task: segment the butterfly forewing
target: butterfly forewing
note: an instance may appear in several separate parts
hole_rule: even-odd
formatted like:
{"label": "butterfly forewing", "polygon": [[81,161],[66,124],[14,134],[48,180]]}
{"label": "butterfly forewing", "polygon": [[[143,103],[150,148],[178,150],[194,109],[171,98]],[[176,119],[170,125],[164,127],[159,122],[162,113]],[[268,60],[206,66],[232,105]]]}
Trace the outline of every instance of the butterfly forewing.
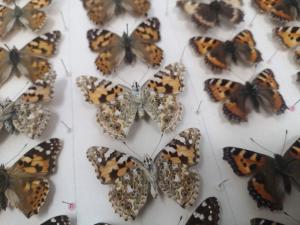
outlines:
{"label": "butterfly forewing", "polygon": [[0,6],[0,35],[2,38],[6,36],[13,28],[15,23],[14,14],[14,10],[8,7],[1,5]]}
{"label": "butterfly forewing", "polygon": [[192,214],[188,221],[187,221],[186,225],[218,225],[219,223],[220,206],[219,205],[216,197],[209,197],[202,202]]}
{"label": "butterfly forewing", "polygon": [[57,216],[50,219],[41,224],[42,225],[71,225],[69,217],[64,215],[60,215],[62,216]]}
{"label": "butterfly forewing", "polygon": [[149,10],[151,6],[151,5],[150,1],[146,0],[122,0],[121,3],[123,7],[124,8],[129,12],[136,16],[145,16]]}
{"label": "butterfly forewing", "polygon": [[279,27],[275,28],[274,32],[277,37],[281,40],[282,44],[288,48],[292,48],[296,47],[300,45],[300,27],[292,26],[282,26],[284,27]]}
{"label": "butterfly forewing", "polygon": [[253,218],[253,220],[252,218],[250,222],[251,224],[252,225],[284,225],[284,224],[277,222],[261,218]]}

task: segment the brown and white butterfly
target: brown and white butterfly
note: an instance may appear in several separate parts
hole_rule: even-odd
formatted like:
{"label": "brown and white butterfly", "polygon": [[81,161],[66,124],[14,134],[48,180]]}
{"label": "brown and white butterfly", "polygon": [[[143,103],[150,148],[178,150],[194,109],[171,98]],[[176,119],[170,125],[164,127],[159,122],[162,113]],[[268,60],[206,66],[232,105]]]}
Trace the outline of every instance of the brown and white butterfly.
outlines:
{"label": "brown and white butterfly", "polygon": [[156,18],[150,18],[140,24],[130,35],[124,32],[122,37],[114,33],[107,30],[92,29],[87,32],[87,37],[89,42],[89,46],[92,51],[98,53],[98,57],[95,61],[98,71],[99,70],[105,75],[110,74],[115,71],[119,64],[123,61],[128,64],[133,63],[137,57],[142,60],[147,64],[153,67],[161,66],[160,65],[163,58],[163,50],[155,44],[160,41],[160,21]]}
{"label": "brown and white butterfly", "polygon": [[87,157],[94,167],[98,178],[102,184],[106,184],[111,186],[109,193],[109,199],[116,213],[126,220],[135,219],[149,199],[149,197],[155,198],[158,194],[158,189],[169,197],[175,200],[181,207],[185,208],[194,204],[198,197],[200,186],[200,180],[198,172],[194,171],[191,167],[196,166],[200,158],[199,151],[200,131],[196,128],[190,128],[179,133],[164,149],[163,148],[153,160],[149,155],[145,157],[144,162],[138,159],[119,151],[104,147],[90,147],[87,152]]}
{"label": "brown and white butterfly", "polygon": [[35,214],[39,213],[40,209],[46,202],[50,187],[48,176],[54,173],[56,169],[56,163],[59,152],[62,150],[63,146],[62,140],[56,138],[52,138],[41,143],[24,154],[13,166],[9,167],[0,166],[0,212],[7,209],[8,205],[14,208],[17,208],[28,218]]}
{"label": "brown and white butterfly", "polygon": [[28,28],[34,31],[40,30],[44,25],[46,21],[47,17],[46,13],[42,10],[46,7],[50,5],[52,0],[30,0],[25,6],[21,8],[15,4],[14,9],[7,6],[0,5],[0,37],[4,37],[10,33],[13,30],[18,27],[23,27]]}
{"label": "brown and white butterfly", "polygon": [[149,0],[117,0],[119,1],[111,0],[81,0],[85,9],[87,10],[87,12],[89,19],[97,25],[102,25],[111,19],[114,15],[118,15],[126,11],[127,11],[135,16],[146,16],[151,6],[151,4]]}
{"label": "brown and white butterfly", "polygon": [[205,29],[214,27],[219,24],[223,20],[232,24],[237,24],[241,23],[244,19],[244,13],[237,5],[241,5],[241,0],[214,0],[209,3],[204,3],[200,1],[194,0],[177,0],[177,4],[187,15],[191,17],[194,22],[201,27],[205,28]]}
{"label": "brown and white butterfly", "polygon": [[33,139],[38,138],[47,127],[50,117],[51,113],[48,109],[44,107],[44,103],[49,102],[53,97],[53,91],[56,75],[54,71],[49,71],[45,76],[43,80],[36,80],[34,84],[28,88],[28,90],[20,96],[17,100],[13,102],[9,100],[5,100],[4,102],[0,102],[0,130],[4,131],[4,130],[11,134],[12,133],[20,133],[24,134]]}
{"label": "brown and white butterfly", "polygon": [[294,57],[297,63],[300,64],[300,47],[299,49],[300,43],[300,27],[294,26],[281,26],[283,27],[279,27],[275,28],[274,33],[275,35],[281,42],[286,48],[293,49],[295,50],[295,55]]}
{"label": "brown and white butterfly", "polygon": [[62,216],[57,216],[50,219],[41,224],[42,225],[71,225],[70,220],[70,218],[69,217],[65,215],[60,215]]}
{"label": "brown and white butterfly", "polygon": [[272,157],[267,155],[242,148],[236,147],[227,147],[223,148],[223,159],[228,162],[235,174],[239,176],[251,176],[248,182],[248,190],[250,195],[257,203],[257,207],[267,207],[271,210],[283,210],[284,199],[286,194],[291,194],[293,185],[299,189],[300,185],[300,138],[295,141],[285,153],[284,155],[276,154]]}
{"label": "brown and white butterfly", "polygon": [[190,41],[191,46],[192,46],[197,54],[204,57],[205,61],[211,68],[213,70],[217,71],[228,70],[230,66],[229,65],[232,60],[235,64],[239,61],[246,63],[244,64],[253,65],[259,63],[262,59],[260,51],[256,49],[256,43],[254,39],[253,34],[248,30],[244,30],[239,33],[232,39],[224,42],[210,37],[198,36],[191,38]]}
{"label": "brown and white butterfly", "polygon": [[277,222],[266,219],[260,218],[253,218],[252,220],[251,218],[251,222],[250,220],[251,225],[284,225],[284,224]]}
{"label": "brown and white butterfly", "polygon": [[55,55],[57,49],[57,45],[62,33],[58,31],[53,31],[37,37],[31,41],[22,48],[20,50],[15,47],[11,49],[5,49],[0,46],[0,86],[2,85],[14,74],[17,76],[23,76],[27,77],[30,81],[34,82],[37,80],[43,79],[46,73],[50,71],[52,67],[48,59],[49,58]]}
{"label": "brown and white butterfly", "polygon": [[223,112],[229,121],[240,122],[246,122],[248,114],[250,113],[249,104],[258,112],[262,106],[266,111],[275,113],[280,114],[284,113],[287,107],[283,98],[279,91],[279,85],[275,79],[273,72],[269,69],[265,69],[255,77],[255,79],[251,82],[247,82],[244,84],[224,79],[209,79],[205,81],[205,90],[209,95],[213,101],[218,102],[223,102]]}

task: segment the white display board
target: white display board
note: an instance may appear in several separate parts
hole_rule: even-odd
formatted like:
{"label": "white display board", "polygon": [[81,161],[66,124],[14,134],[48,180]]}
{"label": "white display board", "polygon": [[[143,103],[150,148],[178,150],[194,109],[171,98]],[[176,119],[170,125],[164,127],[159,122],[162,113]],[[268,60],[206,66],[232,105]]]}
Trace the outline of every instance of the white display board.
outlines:
{"label": "white display board", "polygon": [[[286,130],[289,130],[285,150],[300,136],[300,105],[293,111],[287,110],[285,114],[280,116],[270,116],[264,113],[252,112],[249,116],[249,122],[238,125],[230,124],[222,113],[221,104],[213,103],[203,89],[203,84],[206,79],[214,77],[227,78],[244,83],[265,68],[271,68],[275,73],[276,78],[280,85],[280,90],[289,107],[300,98],[300,85],[296,81],[297,66],[293,60],[293,51],[283,50],[272,35],[272,30],[275,26],[266,15],[258,15],[252,26],[248,25],[257,12],[247,0],[242,7],[245,13],[245,21],[234,28],[220,26],[203,33],[177,8],[175,0],[152,0],[152,7],[148,15],[158,17],[161,23],[161,41],[157,44],[166,52],[162,66],[181,60],[187,68],[185,76],[185,92],[178,97],[184,106],[183,120],[174,132],[164,135],[159,144],[161,134],[156,124],[152,121],[141,120],[135,123],[131,129],[127,142],[128,146],[140,155],[151,154],[159,143],[158,149],[162,149],[169,141],[185,128],[194,127],[199,128],[202,135],[200,144],[201,160],[196,169],[201,177],[201,192],[197,204],[209,196],[217,196],[222,210],[220,224],[229,225],[245,225],[250,224],[249,220],[254,217],[264,217],[291,225],[298,224],[280,212],[272,212],[267,209],[259,209],[248,193],[247,186],[248,179],[236,176],[228,164],[222,160],[222,148],[226,146],[242,147],[266,154],[270,154],[252,142],[249,138],[254,138],[257,142],[276,153],[281,153]],[[71,216],[73,225],[92,225],[98,222],[105,222],[115,225],[129,224],[136,225],[175,225],[183,215],[180,225],[184,225],[195,206],[189,209],[183,209],[161,193],[154,201],[150,199],[136,220],[127,222],[115,214],[108,199],[109,185],[103,185],[97,179],[93,168],[86,157],[86,150],[91,146],[104,146],[114,148],[127,153],[132,154],[123,143],[104,134],[96,121],[96,107],[85,102],[75,82],[79,75],[91,75],[103,78],[94,65],[94,60],[98,56],[90,51],[86,35],[87,30],[96,27],[89,20],[80,0],[54,0],[49,10],[49,23],[40,33],[57,29],[61,30],[63,36],[57,56],[52,61],[58,76],[55,86],[55,98],[47,105],[53,113],[48,129],[39,140],[31,140],[22,135],[1,135],[0,163],[6,163],[22,151],[23,153],[31,147],[43,140],[53,137],[58,137],[64,139],[65,145],[59,157],[57,173],[51,177],[51,192],[49,200],[38,215],[28,220],[16,209],[8,209],[0,214],[0,225],[37,225],[54,215],[65,214]],[[231,70],[219,75],[213,74],[205,64],[203,58],[198,57],[187,43],[190,38],[197,35],[203,35],[219,38],[223,40],[230,39],[242,29],[250,29],[253,33],[265,61],[251,68],[240,65],[232,65]],[[121,65],[115,74],[107,78],[114,82],[129,86],[136,80],[141,84],[154,75],[157,71],[138,61],[132,65]],[[123,33],[128,25],[130,33],[143,19],[125,14],[111,20],[104,28],[119,34]],[[294,187],[291,196],[287,196],[284,203],[285,211],[300,220],[300,192]],[[14,33],[6,43],[20,47],[37,35],[28,30]],[[16,93],[24,87],[25,81],[16,87],[13,79],[3,87],[0,97],[6,97],[6,93]],[[64,202],[76,203],[76,209],[70,210]],[[69,77],[61,62],[62,58],[70,74]],[[269,63],[268,60],[278,48],[280,49]],[[225,180],[227,180],[221,187],[217,186]],[[196,112],[201,101],[199,113]],[[63,123],[70,127],[70,132]],[[27,143],[26,149],[22,148]]]}

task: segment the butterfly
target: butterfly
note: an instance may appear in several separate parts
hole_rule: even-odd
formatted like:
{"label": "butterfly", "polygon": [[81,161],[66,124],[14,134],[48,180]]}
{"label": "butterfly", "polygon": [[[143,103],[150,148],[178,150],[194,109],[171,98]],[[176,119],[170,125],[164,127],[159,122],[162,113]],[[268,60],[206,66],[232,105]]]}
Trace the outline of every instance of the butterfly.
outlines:
{"label": "butterfly", "polygon": [[120,0],[116,1],[108,0],[82,0],[83,5],[87,12],[89,19],[97,25],[102,25],[112,18],[114,15],[118,15],[124,12],[125,11],[127,11],[136,16],[146,16],[151,6],[150,1],[146,0]]}
{"label": "butterfly", "polygon": [[270,14],[274,19],[285,22],[296,20],[299,15],[300,11],[300,4],[299,0],[254,0],[253,2],[255,3],[258,8],[262,11]]}
{"label": "butterfly", "polygon": [[0,102],[0,130],[4,130],[10,133],[19,132],[17,133],[22,133],[33,139],[38,138],[46,128],[50,118],[50,111],[44,107],[42,103],[49,102],[53,97],[53,88],[56,77],[55,71],[53,71],[46,74],[44,80],[37,80],[33,85],[29,87],[27,91],[20,96],[16,101],[6,100],[4,102]]}
{"label": "butterfly", "polygon": [[[177,0],[177,4],[186,14],[190,16],[195,23],[201,27],[206,28],[210,28],[214,27],[219,24],[221,20],[225,19],[228,23],[237,24],[241,23],[244,19],[244,15],[243,11],[234,5],[233,4],[235,0],[213,0],[209,4],[194,0]],[[239,1],[240,5],[242,3]]]}
{"label": "butterfly", "polygon": [[284,224],[277,222],[275,222],[270,220],[259,218],[254,218],[250,220],[251,224],[252,225],[284,225]]}
{"label": "butterfly", "polygon": [[64,215],[60,215],[62,216],[57,216],[52,218],[41,224],[42,225],[71,225],[69,217]]}
{"label": "butterfly", "polygon": [[40,36],[34,39],[26,45],[23,48],[19,50],[15,47],[7,51],[3,48],[0,47],[0,86],[4,84],[8,80],[13,73],[19,76],[23,75],[33,82],[39,79],[43,79],[46,73],[51,70],[51,65],[48,61],[48,58],[52,57],[56,52],[57,47],[57,43],[61,36],[61,33],[58,31],[53,31]]}
{"label": "butterfly", "polygon": [[0,211],[5,210],[9,206],[17,208],[28,218],[35,214],[38,214],[40,209],[44,204],[47,198],[50,187],[48,176],[55,172],[56,168],[56,162],[59,152],[63,149],[63,144],[62,140],[56,138],[52,138],[41,143],[27,152],[12,166],[7,168],[2,165],[0,167]]}
{"label": "butterfly", "polygon": [[243,30],[234,37],[233,40],[223,42],[219,40],[208,37],[200,36],[191,38],[190,43],[198,55],[205,57],[205,62],[214,70],[221,71],[225,69],[229,69],[229,64],[232,60],[235,64],[239,60],[247,64],[254,64],[259,63],[262,59],[260,51],[256,49],[256,43],[253,37],[253,34],[248,30]]}
{"label": "butterfly", "polygon": [[[300,27],[292,26],[281,26],[283,27],[279,27],[275,28],[274,32],[275,36],[279,38],[282,44],[286,47],[290,49],[294,49],[300,46]],[[299,48],[295,50],[295,59],[298,64],[300,64],[300,50]]]}
{"label": "butterfly", "polygon": [[183,76],[185,69],[183,65],[178,63],[174,63],[167,66],[162,70],[155,74],[153,78],[145,82],[141,88],[136,81],[131,88],[129,88],[122,85],[113,85],[111,81],[105,80],[99,80],[98,78],[90,76],[82,76],[77,79],[77,84],[84,96],[86,101],[97,106],[98,110],[97,115],[97,121],[109,135],[117,139],[123,139],[127,137],[130,127],[135,122],[136,117],[141,118],[148,116],[158,124],[162,132],[167,132],[173,130],[181,119],[182,115],[182,107],[181,103],[177,101],[177,95],[183,91],[184,87]]}
{"label": "butterfly", "polygon": [[200,131],[196,128],[190,128],[179,133],[164,149],[163,148],[153,160],[150,156],[146,156],[143,162],[133,157],[119,151],[104,147],[90,147],[87,152],[87,157],[94,167],[98,178],[102,184],[109,184],[111,187],[109,194],[110,201],[116,213],[126,220],[135,218],[146,203],[149,196],[156,197],[158,193],[158,189],[169,197],[175,200],[181,207],[185,208],[194,204],[199,194],[199,176],[197,172],[192,170],[191,167],[196,165],[200,159],[199,152]]}
{"label": "butterfly", "polygon": [[187,225],[218,225],[219,220],[220,218],[219,213],[220,215],[220,207],[216,197],[209,197],[202,202],[193,213],[186,224]]}
{"label": "butterfly", "polygon": [[224,102],[223,107],[223,112],[229,121],[240,122],[247,122],[247,117],[250,112],[249,107],[249,102],[258,113],[261,107],[265,109],[266,111],[275,113],[278,115],[284,113],[287,108],[286,104],[282,96],[279,91],[279,85],[275,79],[273,71],[270,69],[265,69],[255,77],[255,79],[251,82],[247,82],[244,84],[224,79],[209,79],[205,81],[205,90],[209,95],[213,101],[218,102]]}
{"label": "butterfly", "polygon": [[286,152],[283,156],[278,154],[274,154],[274,158],[257,152],[235,147],[227,147],[223,148],[224,155],[223,159],[229,163],[235,173],[239,176],[252,176],[248,183],[248,190],[250,195],[257,203],[257,207],[267,207],[271,210],[282,210],[285,193],[291,193],[293,183],[298,186],[300,185],[300,137]]}
{"label": "butterfly", "polygon": [[107,30],[92,29],[87,32],[87,37],[89,42],[89,46],[92,51],[98,53],[98,57],[95,61],[98,71],[99,70],[105,75],[111,74],[116,68],[123,60],[128,64],[133,63],[137,57],[145,61],[145,63],[155,67],[160,65],[163,58],[163,50],[155,44],[157,42],[161,40],[160,33],[160,21],[156,18],[150,18],[140,24],[130,35],[124,32],[122,37],[114,33]]}
{"label": "butterfly", "polygon": [[34,31],[38,31],[43,27],[46,21],[47,16],[43,9],[51,4],[51,0],[31,0],[22,8],[15,4],[14,9],[0,4],[0,36],[5,37],[9,33],[16,27],[25,27],[30,29]]}

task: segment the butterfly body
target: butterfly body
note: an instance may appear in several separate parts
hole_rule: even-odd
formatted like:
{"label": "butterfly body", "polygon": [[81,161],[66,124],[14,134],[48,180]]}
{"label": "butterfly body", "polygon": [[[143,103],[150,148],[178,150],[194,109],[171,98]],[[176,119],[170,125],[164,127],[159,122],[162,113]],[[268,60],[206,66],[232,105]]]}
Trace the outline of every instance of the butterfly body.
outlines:
{"label": "butterfly body", "polygon": [[124,59],[125,63],[130,64],[134,62],[136,58],[136,55],[133,53],[132,48],[132,41],[130,37],[127,32],[126,34],[124,31],[122,38],[123,40],[124,51],[125,49],[125,54]]}

